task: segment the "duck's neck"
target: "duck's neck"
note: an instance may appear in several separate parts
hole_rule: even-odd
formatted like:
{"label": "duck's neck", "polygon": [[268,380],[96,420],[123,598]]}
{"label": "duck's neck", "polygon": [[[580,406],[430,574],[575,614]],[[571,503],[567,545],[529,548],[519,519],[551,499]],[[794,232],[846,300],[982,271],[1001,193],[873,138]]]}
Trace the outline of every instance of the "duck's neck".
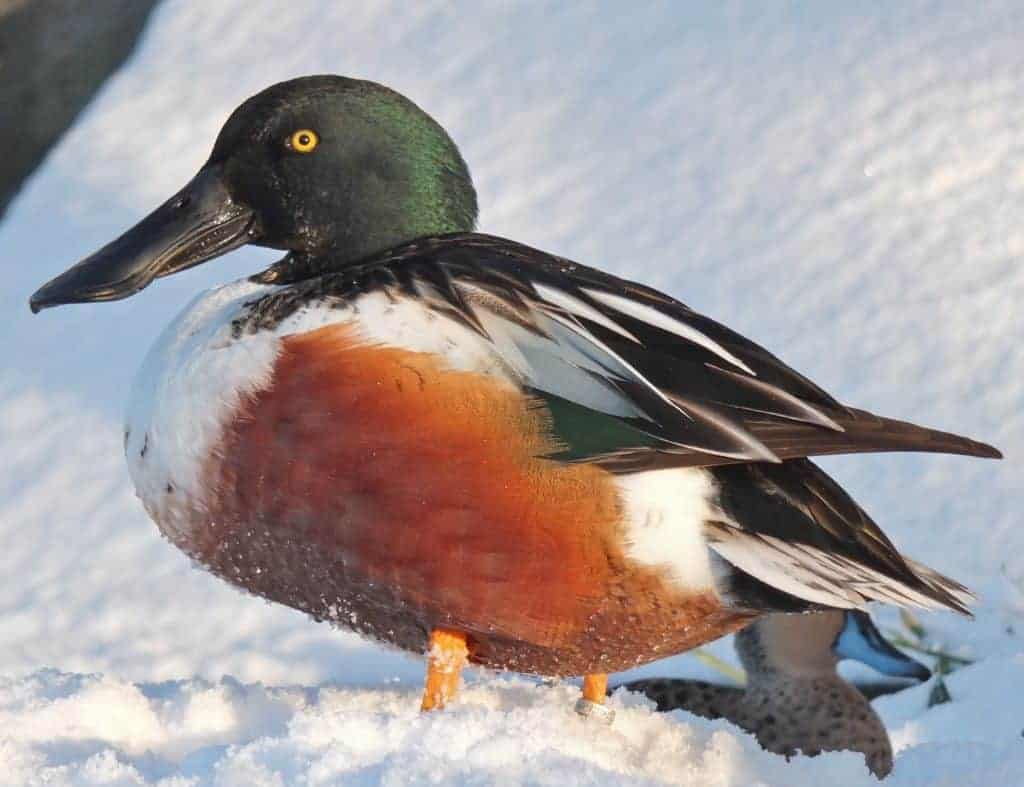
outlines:
{"label": "duck's neck", "polygon": [[331,238],[299,252],[292,251],[293,264],[313,268],[337,270],[372,258],[417,240],[455,233],[473,231],[476,223],[476,197],[467,173],[463,170],[464,177],[447,179],[435,172],[418,177],[414,164],[406,164],[408,170],[388,183],[379,183],[366,176],[352,186],[352,206],[340,213],[347,218],[331,229]]}
{"label": "duck's neck", "polygon": [[332,255],[318,254],[314,255],[301,252],[290,252],[283,258],[264,270],[250,277],[252,281],[266,284],[287,285],[318,277],[325,274],[339,271],[355,262],[350,262],[344,257],[339,258]]}
{"label": "duck's neck", "polygon": [[[251,281],[265,284],[284,285],[293,284],[333,273],[337,273],[372,261],[386,254],[389,250],[394,250],[400,254],[403,248],[426,238],[416,238],[404,243],[400,243],[361,257],[354,257],[338,254],[309,254],[301,252],[290,252],[283,258],[264,270],[250,277]],[[452,237],[457,237],[464,233],[438,233],[428,237],[434,239]]]}
{"label": "duck's neck", "polygon": [[341,213],[349,218],[339,227],[332,227],[331,238],[311,245],[304,250],[293,249],[287,256],[252,279],[265,283],[288,284],[343,270],[420,240],[473,231],[476,220],[476,198],[468,173],[460,159],[449,178],[440,176],[449,172],[446,167],[418,179],[414,166],[409,165],[403,177],[393,179],[381,193],[373,193],[376,185],[365,177],[355,185],[349,198],[357,203]]}
{"label": "duck's neck", "polygon": [[412,107],[404,98],[393,96],[375,103],[373,111],[377,133],[365,138],[358,160],[358,167],[346,166],[343,181],[331,199],[331,214],[323,224],[324,235],[303,246],[306,251],[328,257],[332,266],[347,266],[420,238],[474,230],[478,209],[475,189],[467,166],[455,143],[433,119]]}

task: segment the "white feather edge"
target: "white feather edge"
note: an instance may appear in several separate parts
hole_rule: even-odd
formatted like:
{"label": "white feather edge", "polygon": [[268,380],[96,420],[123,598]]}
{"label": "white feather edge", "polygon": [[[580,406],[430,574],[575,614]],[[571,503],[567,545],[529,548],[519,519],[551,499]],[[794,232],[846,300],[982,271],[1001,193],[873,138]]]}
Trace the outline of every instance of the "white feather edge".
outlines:
{"label": "white feather edge", "polygon": [[641,344],[640,340],[622,326],[619,325],[594,308],[577,298],[557,288],[540,283],[534,283],[534,290],[545,302],[555,305],[576,316],[585,318],[610,330],[632,341],[637,344]]}
{"label": "white feather edge", "polygon": [[615,310],[703,347],[732,365],[756,377],[756,373],[740,359],[731,353],[714,340],[695,328],[671,317],[651,307],[620,295],[589,288],[584,290],[590,297]]}
{"label": "white feather edge", "polygon": [[[750,533],[738,527],[722,522],[708,522],[705,529],[708,544],[713,551],[729,563],[772,587],[811,602],[839,608],[863,608],[869,602],[877,601],[903,607],[913,606],[929,609],[949,609],[946,605],[897,580],[843,556],[821,550],[809,545],[789,542],[767,535]],[[928,582],[941,587],[963,603],[969,603],[973,598],[966,589],[951,585],[945,577],[920,564],[909,561],[912,569]]]}

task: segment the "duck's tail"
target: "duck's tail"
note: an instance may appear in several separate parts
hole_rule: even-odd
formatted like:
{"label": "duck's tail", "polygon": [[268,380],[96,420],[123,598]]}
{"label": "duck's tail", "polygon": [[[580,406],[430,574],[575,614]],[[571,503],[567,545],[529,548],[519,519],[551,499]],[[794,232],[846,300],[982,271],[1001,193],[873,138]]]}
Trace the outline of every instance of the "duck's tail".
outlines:
{"label": "duck's tail", "polygon": [[723,573],[725,594],[737,605],[768,611],[787,611],[825,607],[858,609],[873,601],[932,609],[948,609],[967,615],[975,596],[961,584],[920,563],[903,557],[862,508],[821,469],[806,459],[773,464],[740,465],[711,469],[719,485],[722,520],[705,522],[705,534],[711,550],[729,569]]}

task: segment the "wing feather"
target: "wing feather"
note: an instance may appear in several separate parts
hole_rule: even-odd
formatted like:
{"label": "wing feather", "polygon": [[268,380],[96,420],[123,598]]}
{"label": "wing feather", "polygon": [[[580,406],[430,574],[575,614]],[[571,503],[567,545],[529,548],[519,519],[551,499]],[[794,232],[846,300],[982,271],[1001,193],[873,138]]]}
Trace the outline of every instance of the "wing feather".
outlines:
{"label": "wing feather", "polygon": [[718,468],[712,471],[720,490],[721,520],[705,523],[705,533],[712,550],[734,568],[775,589],[811,603],[840,608],[859,608],[872,601],[934,609],[949,609],[965,614],[974,597],[965,587],[924,565],[904,558],[863,509],[823,471],[807,459],[799,459],[776,465],[752,464]]}
{"label": "wing feather", "polygon": [[[661,467],[712,466],[749,461],[772,462],[814,455],[874,451],[929,451],[987,457],[1001,456],[995,448],[974,440],[845,407],[764,348],[656,290],[500,238],[479,234],[454,234],[415,242],[355,266],[303,268],[310,263],[292,255],[256,279],[288,285],[253,308],[254,320],[276,320],[316,298],[350,302],[372,291],[410,299],[473,330],[524,389],[570,413],[574,434],[557,434],[573,460],[595,462],[615,472],[633,472]],[[604,437],[598,440],[580,439],[585,424]]]}

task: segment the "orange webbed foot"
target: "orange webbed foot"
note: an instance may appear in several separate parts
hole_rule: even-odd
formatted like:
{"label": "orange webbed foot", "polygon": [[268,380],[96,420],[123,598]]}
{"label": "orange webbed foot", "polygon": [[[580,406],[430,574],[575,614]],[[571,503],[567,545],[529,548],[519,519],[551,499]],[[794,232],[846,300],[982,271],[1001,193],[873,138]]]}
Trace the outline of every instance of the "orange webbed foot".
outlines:
{"label": "orange webbed foot", "polygon": [[443,629],[436,629],[431,632],[428,644],[427,657],[427,678],[421,705],[422,712],[443,708],[456,694],[462,669],[466,664],[468,656],[467,640],[464,633]]}
{"label": "orange webbed foot", "polygon": [[614,711],[607,706],[606,701],[608,678],[606,673],[595,673],[584,676],[582,692],[582,696],[575,705],[576,712],[586,718],[593,718],[610,725],[614,719]]}

